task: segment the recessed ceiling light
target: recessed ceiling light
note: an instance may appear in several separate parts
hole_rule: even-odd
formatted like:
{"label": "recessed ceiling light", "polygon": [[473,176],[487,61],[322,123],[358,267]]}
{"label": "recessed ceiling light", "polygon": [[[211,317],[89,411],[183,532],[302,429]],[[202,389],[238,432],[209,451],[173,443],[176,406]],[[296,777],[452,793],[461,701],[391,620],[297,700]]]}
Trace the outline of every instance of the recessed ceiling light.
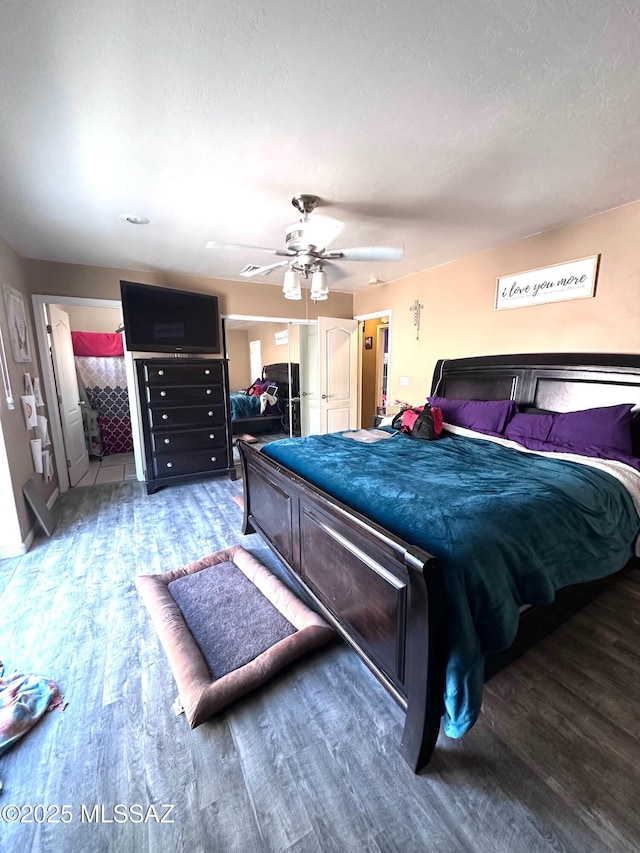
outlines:
{"label": "recessed ceiling light", "polygon": [[131,224],[138,225],[145,225],[149,223],[149,218],[140,215],[129,213],[123,213],[119,215],[121,219]]}

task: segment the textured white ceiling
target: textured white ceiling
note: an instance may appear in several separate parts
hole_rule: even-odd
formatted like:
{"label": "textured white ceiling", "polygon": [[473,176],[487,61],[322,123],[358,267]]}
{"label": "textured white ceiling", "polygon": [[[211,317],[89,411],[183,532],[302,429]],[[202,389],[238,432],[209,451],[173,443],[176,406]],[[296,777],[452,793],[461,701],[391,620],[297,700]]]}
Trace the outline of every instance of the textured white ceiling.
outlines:
{"label": "textured white ceiling", "polygon": [[[24,257],[85,264],[166,271],[234,279],[246,263],[268,264],[269,254],[204,249],[208,239],[284,248],[284,228],[298,218],[289,199],[298,192],[317,193],[326,203],[318,212],[341,219],[346,225],[334,247],[404,243],[406,256],[399,263],[342,263],[335,289],[357,290],[373,276],[387,281],[640,198],[640,19],[638,6],[609,0],[531,0],[524,2],[473,0],[378,2],[367,0],[143,0],[4,0],[0,6],[0,234]],[[118,217],[124,211],[148,216],[149,226],[131,226]],[[265,283],[282,278],[278,270]]]}

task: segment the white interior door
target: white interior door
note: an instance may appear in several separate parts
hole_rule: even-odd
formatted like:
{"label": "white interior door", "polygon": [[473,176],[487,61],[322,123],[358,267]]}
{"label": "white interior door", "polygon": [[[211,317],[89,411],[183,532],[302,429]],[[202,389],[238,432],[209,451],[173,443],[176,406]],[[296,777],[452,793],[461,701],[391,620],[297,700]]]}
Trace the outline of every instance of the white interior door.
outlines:
{"label": "white interior door", "polygon": [[262,379],[262,370],[261,341],[259,340],[249,341],[250,359],[251,383],[255,382],[256,379]]}
{"label": "white interior door", "polygon": [[301,435],[306,436],[320,433],[320,413],[318,335],[318,328],[317,324],[299,326],[300,339],[299,344],[300,402]]}
{"label": "white interior door", "polygon": [[335,318],[318,317],[319,382],[320,394],[319,408],[320,434],[329,433],[357,428],[358,402],[358,321]]}
{"label": "white interior door", "polygon": [[51,330],[51,347],[64,444],[70,485],[75,486],[88,470],[89,462],[85,441],[81,407],[73,351],[69,317],[67,313],[56,306],[50,304],[49,311]]}

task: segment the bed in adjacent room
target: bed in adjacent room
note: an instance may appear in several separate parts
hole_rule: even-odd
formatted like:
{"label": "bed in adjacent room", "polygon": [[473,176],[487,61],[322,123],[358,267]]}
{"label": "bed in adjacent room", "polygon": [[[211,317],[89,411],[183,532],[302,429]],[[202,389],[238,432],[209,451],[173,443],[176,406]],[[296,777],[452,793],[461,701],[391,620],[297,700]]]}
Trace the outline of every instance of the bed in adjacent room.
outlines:
{"label": "bed in adjacent room", "polygon": [[606,579],[636,562],[635,550],[640,526],[640,463],[633,410],[640,402],[640,356],[564,355],[494,356],[438,362],[431,387],[448,426],[443,438],[424,442],[389,430],[375,443],[358,442],[348,433],[275,441],[259,452],[241,443],[245,483],[245,531],[258,530],[300,583],[407,712],[402,747],[406,760],[417,770],[430,760],[443,716],[446,734],[460,737],[474,724],[480,712],[483,682],[509,654],[526,648],[584,603]]}
{"label": "bed in adjacent room", "polygon": [[278,388],[275,384],[256,382],[249,389],[231,392],[230,397],[232,430],[234,435],[251,434],[276,433],[283,432],[283,420],[282,403],[278,396]]}
{"label": "bed in adjacent room", "polygon": [[298,365],[284,362],[263,366],[262,375],[249,388],[238,391],[232,391],[230,395],[232,428],[234,435],[274,433],[289,433],[289,425],[293,408],[293,435],[299,435]]}

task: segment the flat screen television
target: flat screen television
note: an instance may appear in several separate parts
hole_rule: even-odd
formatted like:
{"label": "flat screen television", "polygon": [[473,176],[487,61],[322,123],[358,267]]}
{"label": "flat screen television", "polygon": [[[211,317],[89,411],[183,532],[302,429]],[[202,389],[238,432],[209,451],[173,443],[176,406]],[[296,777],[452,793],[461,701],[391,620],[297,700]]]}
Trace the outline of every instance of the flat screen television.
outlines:
{"label": "flat screen television", "polygon": [[173,353],[204,353],[219,354],[221,348],[220,323],[218,301],[216,296],[120,280],[126,347],[131,351]]}

